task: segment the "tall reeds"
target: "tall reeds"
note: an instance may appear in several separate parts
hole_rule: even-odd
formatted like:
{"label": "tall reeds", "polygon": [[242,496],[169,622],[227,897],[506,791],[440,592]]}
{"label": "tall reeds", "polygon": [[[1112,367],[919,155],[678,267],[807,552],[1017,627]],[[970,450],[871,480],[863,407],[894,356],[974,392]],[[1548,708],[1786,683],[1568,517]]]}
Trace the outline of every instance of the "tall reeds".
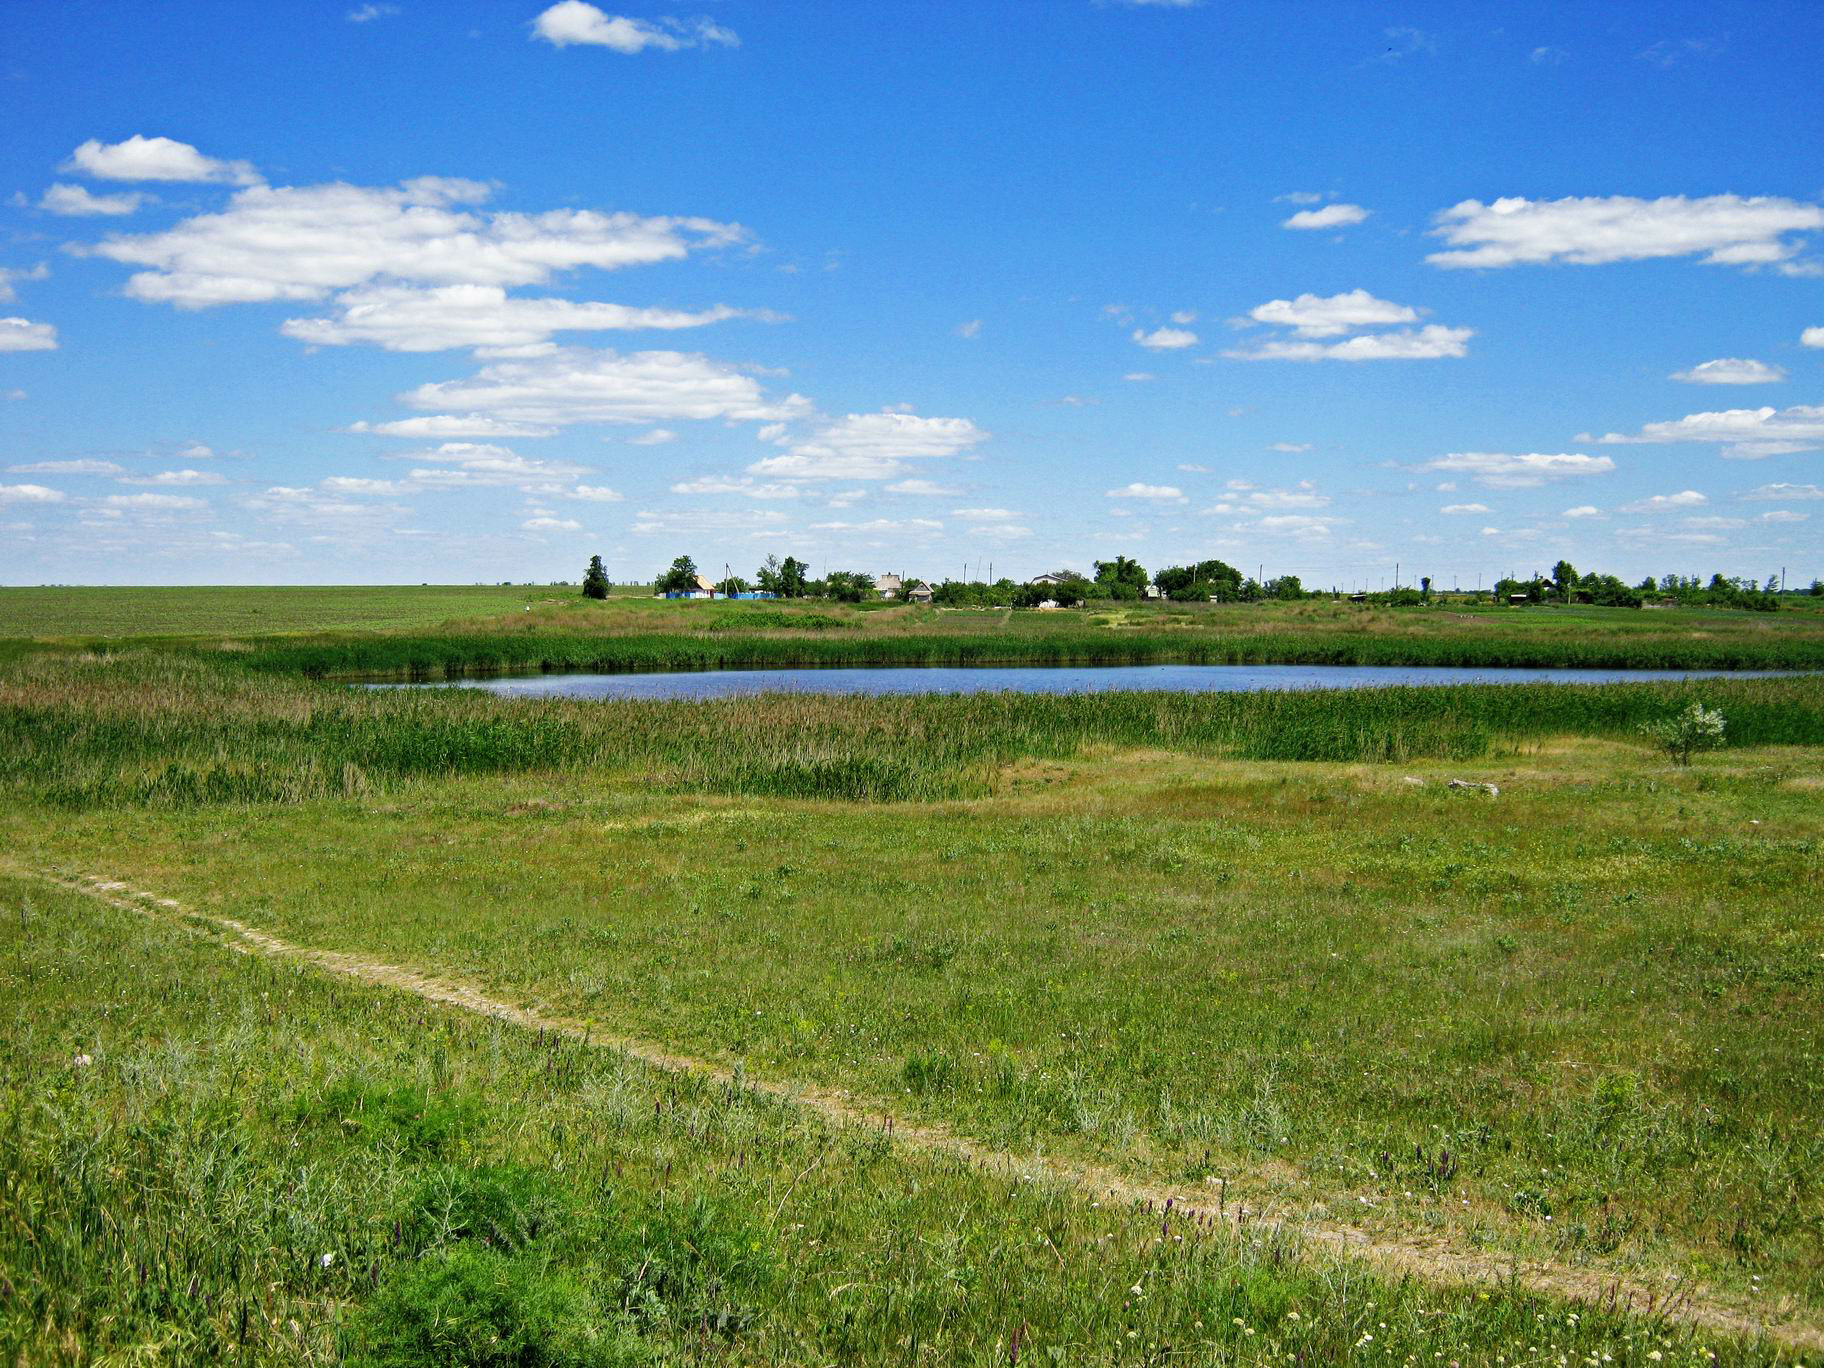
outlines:
{"label": "tall reeds", "polygon": [[1567,733],[1638,738],[1640,726],[1699,701],[1727,715],[1729,744],[1824,744],[1824,681],[1806,677],[1588,686],[1528,685],[1233,694],[1114,693],[1054,696],[995,694],[878,698],[783,694],[703,702],[512,700],[470,690],[370,691],[250,673],[219,659],[143,652],[114,658],[43,656],[0,669],[0,783],[15,792],[70,805],[286,802],[346,795],[406,779],[534,771],[647,775],[675,789],[863,801],[921,801],[981,794],[1002,766],[1021,759],[1068,757],[1089,746],[1152,747],[1265,760],[1380,761],[1481,755],[1500,740]]}

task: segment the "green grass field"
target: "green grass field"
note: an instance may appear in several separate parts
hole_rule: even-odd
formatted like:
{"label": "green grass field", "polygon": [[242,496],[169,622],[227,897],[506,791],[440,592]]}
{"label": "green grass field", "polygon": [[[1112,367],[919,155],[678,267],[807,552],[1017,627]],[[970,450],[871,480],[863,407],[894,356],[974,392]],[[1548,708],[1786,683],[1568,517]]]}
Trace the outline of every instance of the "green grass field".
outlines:
{"label": "green grass field", "polygon": [[[744,700],[702,704],[513,703],[466,691],[363,693],[286,671],[279,649],[218,650],[219,628],[86,650],[73,627],[0,657],[0,997],[5,999],[0,1351],[23,1362],[87,1361],[726,1362],[1790,1362],[1824,1355],[1824,846],[1824,685],[1814,678],[1303,695]],[[741,604],[540,607],[531,635],[760,640],[973,636],[994,616],[818,609],[828,624],[740,623]],[[1436,643],[1487,630],[1580,646],[1604,617],[1365,618],[1359,636]],[[1812,640],[1812,620],[1660,614],[1641,633],[1780,652]],[[1727,746],[1677,768],[1638,729],[1696,699],[1728,716]],[[1069,632],[1220,635],[1234,619],[1134,614]],[[519,1025],[420,1000],[417,974],[537,1014]],[[1269,612],[1279,636],[1346,634],[1351,620],[1318,606]],[[508,631],[487,618],[444,624],[467,641]],[[353,958],[304,961],[250,935]]]}

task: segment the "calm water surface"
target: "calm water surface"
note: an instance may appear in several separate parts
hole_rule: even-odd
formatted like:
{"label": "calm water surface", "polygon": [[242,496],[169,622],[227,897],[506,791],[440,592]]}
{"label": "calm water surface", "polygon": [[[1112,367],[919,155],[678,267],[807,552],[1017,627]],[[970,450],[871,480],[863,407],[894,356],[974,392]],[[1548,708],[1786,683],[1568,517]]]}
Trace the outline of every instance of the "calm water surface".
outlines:
{"label": "calm water surface", "polygon": [[955,694],[1002,691],[1055,694],[1119,690],[1217,692],[1518,683],[1591,684],[1718,677],[1760,677],[1789,673],[1778,671],[1685,671],[1675,670],[1295,665],[1120,665],[1112,666],[774,668],[663,673],[556,674],[375,687],[466,687],[512,697],[554,697],[580,699],[711,699],[771,692],[881,695],[904,694]]}

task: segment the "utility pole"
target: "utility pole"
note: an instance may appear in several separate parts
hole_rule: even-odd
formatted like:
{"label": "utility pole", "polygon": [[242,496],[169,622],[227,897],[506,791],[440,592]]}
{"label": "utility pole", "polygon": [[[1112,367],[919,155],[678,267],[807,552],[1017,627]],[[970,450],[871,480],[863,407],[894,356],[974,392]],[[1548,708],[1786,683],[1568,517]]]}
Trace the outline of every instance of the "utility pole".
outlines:
{"label": "utility pole", "polygon": [[1396,560],[1396,567],[1394,579],[1394,588],[1397,593],[1400,581],[1400,563]]}

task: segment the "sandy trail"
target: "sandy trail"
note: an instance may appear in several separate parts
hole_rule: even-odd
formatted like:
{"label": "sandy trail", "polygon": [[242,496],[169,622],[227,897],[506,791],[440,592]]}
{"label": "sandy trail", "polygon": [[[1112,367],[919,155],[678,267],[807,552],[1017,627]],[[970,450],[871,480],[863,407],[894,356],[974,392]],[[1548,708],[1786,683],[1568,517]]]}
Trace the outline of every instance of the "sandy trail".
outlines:
{"label": "sandy trail", "polygon": [[[895,1141],[918,1150],[1069,1186],[1094,1199],[1111,1198],[1162,1208],[1170,1200],[1179,1216],[1174,1228],[1187,1237],[1216,1225],[1281,1231],[1334,1253],[1360,1258],[1396,1274],[1409,1274],[1437,1283],[1517,1286],[1591,1305],[1620,1307],[1734,1335],[1763,1337],[1792,1349],[1824,1352],[1824,1326],[1770,1316],[1719,1300],[1694,1283],[1669,1278],[1658,1283],[1547,1260],[1530,1260],[1464,1250],[1445,1237],[1372,1233],[1292,1212],[1262,1209],[1237,1199],[1233,1179],[1224,1186],[1225,1198],[1217,1214],[1208,1210],[1215,1193],[1202,1185],[1169,1186],[1135,1181],[1102,1166],[1052,1157],[1023,1157],[982,1144],[943,1126],[906,1119],[837,1091],[748,1076],[738,1082],[753,1092],[814,1110],[838,1125],[889,1131]],[[318,949],[291,942],[231,917],[188,909],[178,902],[91,874],[8,865],[9,872],[50,882],[109,904],[221,935],[224,944],[239,952],[293,960],[368,984],[387,987],[454,1009],[614,1050],[651,1067],[727,1083],[737,1082],[734,1070],[716,1062],[684,1055],[652,1042],[606,1032],[587,1023],[530,1009],[489,996],[472,986],[358,954]]]}

